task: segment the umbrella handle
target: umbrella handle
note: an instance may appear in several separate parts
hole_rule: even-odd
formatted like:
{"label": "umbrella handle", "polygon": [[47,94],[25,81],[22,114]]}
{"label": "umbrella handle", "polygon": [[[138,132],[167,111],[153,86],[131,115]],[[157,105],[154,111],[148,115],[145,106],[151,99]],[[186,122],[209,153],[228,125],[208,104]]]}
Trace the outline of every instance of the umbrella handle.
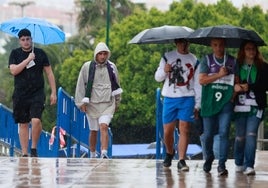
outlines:
{"label": "umbrella handle", "polygon": [[167,64],[167,59],[165,55],[163,55],[163,58]]}
{"label": "umbrella handle", "polygon": [[34,54],[34,42],[32,40],[32,51]]}
{"label": "umbrella handle", "polygon": [[224,55],[223,65],[225,68],[226,62],[226,57],[227,55],[225,50]]}
{"label": "umbrella handle", "polygon": [[34,27],[32,41],[32,51],[34,54],[34,40],[33,40],[35,36],[35,25],[37,24],[34,24]]}

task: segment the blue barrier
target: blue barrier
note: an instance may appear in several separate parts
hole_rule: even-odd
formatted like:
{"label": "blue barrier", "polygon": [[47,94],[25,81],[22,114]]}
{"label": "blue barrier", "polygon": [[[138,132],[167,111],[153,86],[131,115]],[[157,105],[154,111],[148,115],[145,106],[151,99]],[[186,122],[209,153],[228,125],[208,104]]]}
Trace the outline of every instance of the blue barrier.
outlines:
{"label": "blue barrier", "polygon": [[12,156],[14,155],[14,149],[20,146],[19,145],[18,127],[15,123],[12,115],[12,111],[2,104],[0,104],[0,140],[6,144],[9,148],[9,155]]}
{"label": "blue barrier", "polygon": [[[156,159],[161,159],[163,158],[161,150],[162,146],[163,142],[164,144],[163,135],[163,131],[162,114],[162,108],[163,108],[161,96],[161,91],[159,87],[156,92]],[[165,151],[162,152],[165,153]],[[165,149],[164,147],[163,149]]]}
{"label": "blue barrier", "polygon": [[[89,156],[87,152],[89,145],[89,128],[87,120],[86,115],[79,110],[76,106],[73,98],[65,91],[61,87],[58,90],[57,119],[55,130],[54,141],[53,145],[49,145],[49,141],[51,137],[51,134],[43,130],[40,137],[38,145],[38,155],[41,157],[58,157],[63,156],[62,153],[64,153],[65,157],[80,157],[85,155]],[[5,106],[0,103],[0,141],[4,143],[8,146],[10,151],[9,155],[14,157],[14,150],[21,154],[21,149],[19,141],[18,126],[14,121],[12,114],[12,111]],[[60,128],[66,131],[66,148],[60,148]],[[112,133],[110,129],[109,131],[108,157],[112,158]],[[97,148],[97,152],[100,153],[100,140],[98,137]],[[29,138],[29,147],[31,143],[31,138]]]}
{"label": "blue barrier", "polygon": [[[59,127],[63,128],[66,131],[67,135],[67,146],[66,148],[67,152],[67,157],[71,157],[74,152],[76,156],[80,156],[81,150],[81,146],[88,148],[89,146],[89,128],[87,119],[85,114],[80,111],[75,104],[74,99],[73,97],[69,96],[69,94],[61,88],[59,88],[58,91],[58,98],[57,121],[57,125],[56,134],[59,135]],[[112,134],[110,128],[109,131],[108,157],[112,157]],[[100,138],[99,140],[100,134],[98,137],[97,146],[96,151],[97,149],[97,153],[100,153]],[[57,139],[56,147],[56,151],[60,152],[59,147],[59,139]],[[75,152],[72,151],[75,150]],[[74,146],[75,143],[75,148]],[[59,157],[59,152],[58,155]]]}

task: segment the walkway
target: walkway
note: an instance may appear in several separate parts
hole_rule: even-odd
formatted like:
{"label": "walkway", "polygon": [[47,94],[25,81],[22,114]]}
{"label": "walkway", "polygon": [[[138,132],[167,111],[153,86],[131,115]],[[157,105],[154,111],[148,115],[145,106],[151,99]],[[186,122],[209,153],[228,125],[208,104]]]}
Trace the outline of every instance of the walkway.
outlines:
{"label": "walkway", "polygon": [[169,170],[162,167],[162,161],[157,161],[153,159],[109,159],[105,160],[99,159],[77,158],[18,158],[0,157],[0,188],[6,188],[15,187],[19,188],[26,187],[37,187],[52,188],[56,187],[65,188],[89,187],[114,188],[155,188],[153,187],[162,188],[162,187],[169,188],[175,187],[178,188],[204,188],[211,187],[219,188],[248,187],[261,188],[268,187],[268,162],[267,164],[268,155],[267,151],[257,152],[256,169],[256,176],[248,176],[234,172],[234,160],[228,160],[227,165],[229,172],[229,177],[218,177],[216,169],[217,165],[215,160],[213,164],[211,173],[207,174],[202,171],[203,160],[191,160],[187,162],[190,167],[190,171],[182,173],[177,171],[176,167],[177,161],[173,161],[173,165]]}

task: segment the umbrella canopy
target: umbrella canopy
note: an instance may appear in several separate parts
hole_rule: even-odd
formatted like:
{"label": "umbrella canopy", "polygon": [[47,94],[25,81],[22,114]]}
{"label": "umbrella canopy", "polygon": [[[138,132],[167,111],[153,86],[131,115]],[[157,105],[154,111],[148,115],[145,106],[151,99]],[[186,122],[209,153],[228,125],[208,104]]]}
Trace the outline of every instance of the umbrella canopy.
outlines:
{"label": "umbrella canopy", "polygon": [[176,26],[164,25],[164,26],[147,29],[144,30],[139,33],[128,42],[131,44],[154,44],[173,43],[174,41],[174,39],[185,38],[191,33],[195,30],[185,26]]}
{"label": "umbrella canopy", "polygon": [[2,31],[18,38],[18,34],[21,29],[25,29],[25,28],[31,31],[33,42],[45,45],[52,44],[61,43],[65,41],[65,33],[57,26],[42,19],[36,18],[26,17],[22,17],[24,18],[17,18],[9,20],[6,21],[1,23],[0,28]]}
{"label": "umbrella canopy", "polygon": [[210,42],[212,38],[224,38],[226,42],[226,47],[233,48],[239,48],[241,43],[244,41],[251,41],[255,42],[258,46],[263,46],[266,44],[263,40],[255,31],[235,26],[229,25],[219,25],[217,26],[205,27],[197,29],[187,37],[190,42],[192,43],[210,46]]}

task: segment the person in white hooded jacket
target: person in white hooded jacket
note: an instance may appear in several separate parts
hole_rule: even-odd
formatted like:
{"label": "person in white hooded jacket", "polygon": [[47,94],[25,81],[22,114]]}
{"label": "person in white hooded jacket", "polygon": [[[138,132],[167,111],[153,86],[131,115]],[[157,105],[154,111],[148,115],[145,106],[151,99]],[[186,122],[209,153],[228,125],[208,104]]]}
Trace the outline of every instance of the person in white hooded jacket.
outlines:
{"label": "person in white hooded jacket", "polygon": [[178,142],[178,149],[179,161],[177,165],[178,170],[185,171],[190,171],[185,161],[186,153],[189,141],[190,126],[194,119],[198,117],[198,110],[200,109],[201,97],[201,86],[198,79],[198,61],[195,55],[189,52],[189,42],[184,39],[175,39],[176,50],[165,53],[163,57],[155,74],[155,80],[159,82],[164,82],[162,90],[163,102],[163,114],[162,114],[164,133],[164,139],[166,150],[166,156],[163,163],[164,167],[170,167],[175,154],[174,141],[174,131],[178,122],[178,129],[180,134]]}
{"label": "person in white hooded jacket", "polygon": [[97,45],[94,51],[94,60],[85,62],[82,67],[79,74],[76,87],[75,98],[75,102],[78,107],[81,111],[85,112],[88,120],[90,131],[89,139],[90,155],[91,158],[97,158],[96,148],[98,131],[100,130],[101,154],[101,158],[108,158],[107,152],[109,139],[108,132],[109,125],[112,119],[115,112],[118,107],[121,100],[121,94],[123,91],[120,87],[119,83],[119,79],[118,72],[116,65],[109,60],[111,53],[108,47],[105,43],[101,42],[97,44]]}

